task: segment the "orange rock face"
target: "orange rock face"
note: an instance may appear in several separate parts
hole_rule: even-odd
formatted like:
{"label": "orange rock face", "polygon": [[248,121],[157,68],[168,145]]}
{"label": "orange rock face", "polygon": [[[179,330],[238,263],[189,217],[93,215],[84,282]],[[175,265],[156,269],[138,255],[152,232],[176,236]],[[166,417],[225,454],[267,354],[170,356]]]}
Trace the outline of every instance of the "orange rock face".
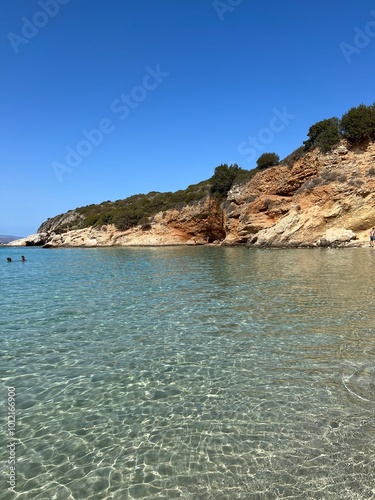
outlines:
{"label": "orange rock face", "polygon": [[343,141],[339,147],[327,154],[323,154],[316,150],[308,153],[291,166],[277,166],[257,174],[247,185],[231,191],[228,196],[227,207],[224,211],[225,218],[226,241],[234,243],[249,241],[256,246],[318,246],[328,230],[333,228],[343,231],[348,231],[346,240],[337,240],[340,245],[360,246],[368,242],[368,232],[375,222],[375,144],[371,143],[351,148]]}

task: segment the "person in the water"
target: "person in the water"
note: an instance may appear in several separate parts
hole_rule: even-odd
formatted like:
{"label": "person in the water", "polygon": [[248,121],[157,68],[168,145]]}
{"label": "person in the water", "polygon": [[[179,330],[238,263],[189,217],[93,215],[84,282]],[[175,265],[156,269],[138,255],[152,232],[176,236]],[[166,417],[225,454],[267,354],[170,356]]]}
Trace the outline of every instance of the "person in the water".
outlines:
{"label": "person in the water", "polygon": [[22,255],[21,257],[21,261],[24,262],[26,262],[26,258]]}
{"label": "person in the water", "polygon": [[7,262],[12,262],[12,259],[9,257],[7,257]]}

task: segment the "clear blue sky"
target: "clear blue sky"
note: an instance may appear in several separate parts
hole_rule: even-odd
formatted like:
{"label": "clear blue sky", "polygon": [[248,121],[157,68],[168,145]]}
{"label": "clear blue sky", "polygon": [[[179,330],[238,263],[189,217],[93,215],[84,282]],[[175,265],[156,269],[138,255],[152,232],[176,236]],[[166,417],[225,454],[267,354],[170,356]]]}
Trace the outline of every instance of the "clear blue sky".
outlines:
{"label": "clear blue sky", "polygon": [[[375,99],[375,20],[374,3],[369,0],[316,0],[312,2],[297,0],[62,0],[3,0],[0,7],[1,57],[1,134],[0,234],[32,234],[44,220],[79,206],[151,191],[174,191],[210,177],[218,164],[235,163],[250,170],[262,152],[275,151],[282,158],[301,145],[310,126],[321,119],[338,116],[360,103],[371,104]],[[341,42],[353,45],[355,52],[344,55]],[[358,37],[358,29],[368,31],[367,41]],[[257,140],[255,147],[248,144],[249,137]]]}

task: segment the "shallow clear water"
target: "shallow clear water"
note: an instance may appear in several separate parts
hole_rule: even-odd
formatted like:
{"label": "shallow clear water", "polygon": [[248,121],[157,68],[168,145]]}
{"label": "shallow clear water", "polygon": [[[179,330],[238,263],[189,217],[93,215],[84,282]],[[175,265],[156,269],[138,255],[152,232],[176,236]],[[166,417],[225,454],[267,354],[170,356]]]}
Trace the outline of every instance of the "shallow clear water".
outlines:
{"label": "shallow clear water", "polygon": [[[173,248],[75,249],[0,248],[0,350],[1,482],[2,498],[33,499],[280,499],[375,499],[375,251],[368,249],[323,250],[247,250],[243,248]],[[16,388],[16,495],[7,491],[8,469],[7,387]],[[23,253],[28,262],[19,262]]]}

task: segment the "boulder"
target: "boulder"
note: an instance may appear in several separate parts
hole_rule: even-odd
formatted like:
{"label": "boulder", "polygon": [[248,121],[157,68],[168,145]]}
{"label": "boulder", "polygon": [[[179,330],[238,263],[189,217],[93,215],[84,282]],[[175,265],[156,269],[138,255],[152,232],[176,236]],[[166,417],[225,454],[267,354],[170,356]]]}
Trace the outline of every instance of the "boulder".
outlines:
{"label": "boulder", "polygon": [[13,242],[8,243],[8,246],[43,246],[46,242],[48,238],[48,234],[46,233],[36,233],[38,234],[34,234],[27,236],[27,237],[12,241]]}
{"label": "boulder", "polygon": [[341,228],[329,228],[324,234],[320,240],[318,240],[318,245],[322,247],[328,247],[333,246],[335,247],[344,245],[358,238],[354,231]]}

